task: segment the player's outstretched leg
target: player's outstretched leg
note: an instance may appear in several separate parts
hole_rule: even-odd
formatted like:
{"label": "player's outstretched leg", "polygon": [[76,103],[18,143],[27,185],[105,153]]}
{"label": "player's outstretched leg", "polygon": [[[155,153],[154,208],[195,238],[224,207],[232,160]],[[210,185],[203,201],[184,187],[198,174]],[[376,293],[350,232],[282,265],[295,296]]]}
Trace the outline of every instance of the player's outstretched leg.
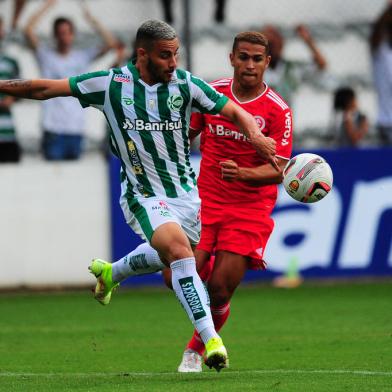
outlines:
{"label": "player's outstretched leg", "polygon": [[119,286],[119,283],[114,282],[112,278],[112,264],[103,260],[99,259],[94,259],[89,267],[90,272],[96,277],[97,281],[96,286],[94,290],[94,295],[95,299],[103,305],[109,304],[113,290]]}
{"label": "player's outstretched leg", "polygon": [[130,253],[112,264],[100,259],[94,259],[92,263],[89,267],[90,272],[97,278],[97,283],[94,292],[94,296],[101,304],[105,305],[109,304],[113,290],[119,286],[120,282],[131,276],[153,273],[163,269],[165,266],[160,259],[158,254],[148,243],[143,243],[136,248]]}

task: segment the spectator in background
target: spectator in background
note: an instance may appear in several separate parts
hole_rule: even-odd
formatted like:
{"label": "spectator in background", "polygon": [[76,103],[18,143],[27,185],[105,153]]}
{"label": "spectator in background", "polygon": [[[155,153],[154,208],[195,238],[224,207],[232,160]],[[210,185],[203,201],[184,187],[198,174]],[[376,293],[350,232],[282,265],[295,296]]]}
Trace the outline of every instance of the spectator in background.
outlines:
{"label": "spectator in background", "polygon": [[[18,162],[20,159],[20,148],[16,136],[15,128],[13,123],[11,111],[11,105],[15,102],[15,98],[4,94],[0,94],[0,163],[11,162]],[[19,78],[19,68],[17,63],[14,59],[9,57],[2,53],[1,44],[5,36],[5,33],[3,24],[3,20],[0,16],[0,79],[12,79]]]}
{"label": "spectator in background", "polygon": [[376,21],[373,26],[370,38],[370,44],[373,72],[374,85],[376,90],[378,101],[378,106],[377,127],[382,145],[392,146],[392,1],[388,1],[388,5],[384,11]]}
{"label": "spectator in background", "polygon": [[14,8],[12,18],[12,28],[14,31],[17,27],[18,21],[21,13],[25,5],[26,1],[27,0],[14,0]]}
{"label": "spectator in background", "polygon": [[[47,10],[54,5],[55,0],[48,0],[30,19],[25,29],[25,36],[35,53],[43,77],[49,79],[61,79],[71,75],[75,75],[86,72],[89,66],[94,60],[103,55],[111,48],[115,48],[117,43],[115,39],[90,13],[86,7],[82,6],[86,20],[101,37],[105,46],[80,49],[74,49],[75,29],[73,23],[70,19],[62,17],[55,19],[53,26],[53,32],[55,44],[54,48],[48,47],[42,44],[33,30]],[[85,126],[85,116],[78,102],[69,97],[63,97],[43,102],[43,138],[42,147],[45,160],[74,160],[80,157],[82,150],[83,134]]]}
{"label": "spectator in background", "polygon": [[349,87],[341,87],[335,91],[334,98],[334,115],[332,129],[336,144],[341,147],[356,147],[368,132],[369,126],[366,116],[359,111],[355,91]]}
{"label": "spectator in background", "polygon": [[[215,2],[214,19],[216,23],[224,23],[225,17],[225,10],[226,0],[215,0]],[[161,0],[161,2],[163,9],[164,18],[167,23],[172,24],[174,23],[174,19],[172,9],[172,0]]]}
{"label": "spectator in background", "polygon": [[320,72],[325,70],[327,65],[326,60],[316,45],[308,29],[304,25],[300,25],[295,29],[298,35],[310,50],[313,57],[313,63],[307,63],[288,60],[283,57],[284,43],[284,37],[277,27],[268,24],[262,31],[266,36],[269,42],[271,59],[270,65],[265,74],[265,79],[268,85],[277,92],[291,105],[293,94],[297,90],[301,82],[311,79],[315,79]]}

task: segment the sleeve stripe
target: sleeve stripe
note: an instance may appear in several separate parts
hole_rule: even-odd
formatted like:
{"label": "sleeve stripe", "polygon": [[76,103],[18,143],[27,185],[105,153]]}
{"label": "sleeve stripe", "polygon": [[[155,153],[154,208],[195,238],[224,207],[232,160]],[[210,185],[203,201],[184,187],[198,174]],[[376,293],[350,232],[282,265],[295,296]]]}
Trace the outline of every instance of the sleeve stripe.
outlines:
{"label": "sleeve stripe", "polygon": [[269,99],[273,101],[284,110],[288,109],[288,106],[286,105],[284,105],[275,98],[268,93],[267,96]]}
{"label": "sleeve stripe", "polygon": [[283,110],[289,109],[288,108],[287,104],[284,103],[284,101],[271,91],[268,91],[267,96],[269,98],[279,105]]}

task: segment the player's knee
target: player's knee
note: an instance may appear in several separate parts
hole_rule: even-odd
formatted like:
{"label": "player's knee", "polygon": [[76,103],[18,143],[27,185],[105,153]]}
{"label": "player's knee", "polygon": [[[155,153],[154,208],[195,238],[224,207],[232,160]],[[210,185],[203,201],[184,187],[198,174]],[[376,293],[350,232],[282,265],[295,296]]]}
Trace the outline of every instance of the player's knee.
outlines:
{"label": "player's knee", "polygon": [[211,305],[214,306],[222,306],[226,304],[230,301],[233,291],[223,282],[211,282],[208,286],[208,290],[210,297]]}
{"label": "player's knee", "polygon": [[193,254],[192,249],[189,244],[184,244],[181,242],[173,242],[169,244],[168,245],[164,256],[164,258],[170,262],[186,258],[193,257]]}

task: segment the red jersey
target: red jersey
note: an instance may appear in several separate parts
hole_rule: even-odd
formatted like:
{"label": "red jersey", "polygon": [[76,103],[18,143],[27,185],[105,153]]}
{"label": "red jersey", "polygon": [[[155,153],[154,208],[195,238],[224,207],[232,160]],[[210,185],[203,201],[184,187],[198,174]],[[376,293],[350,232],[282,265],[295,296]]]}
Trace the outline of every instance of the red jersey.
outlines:
{"label": "red jersey", "polygon": [[[229,159],[233,160],[241,167],[255,167],[266,163],[257,153],[245,135],[225,116],[194,113],[191,119],[190,127],[197,130],[202,129],[201,142],[201,148],[202,157],[198,182],[199,192],[203,203],[210,206],[226,204],[231,204],[244,207],[260,209],[270,213],[275,205],[277,194],[277,185],[269,185],[255,186],[243,181],[230,182],[222,180],[220,162]],[[279,95],[267,86],[264,92],[258,97],[246,102],[239,102],[232,91],[232,77],[215,81],[211,85],[253,115],[259,126],[260,130],[263,134],[276,140],[276,155],[286,159],[290,159],[292,148],[292,111]]]}

